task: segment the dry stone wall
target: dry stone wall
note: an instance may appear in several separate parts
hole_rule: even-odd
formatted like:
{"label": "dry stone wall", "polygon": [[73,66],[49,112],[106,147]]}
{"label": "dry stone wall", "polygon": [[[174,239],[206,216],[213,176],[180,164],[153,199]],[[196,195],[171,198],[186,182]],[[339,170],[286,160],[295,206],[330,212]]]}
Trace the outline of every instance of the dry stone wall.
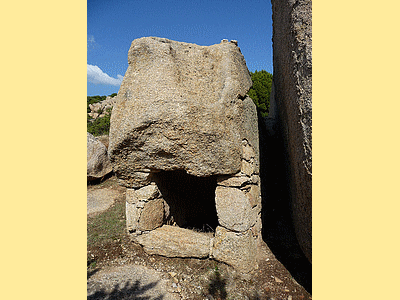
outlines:
{"label": "dry stone wall", "polygon": [[242,166],[240,172],[232,175],[217,176],[217,187],[215,191],[215,202],[219,225],[215,228],[215,234],[199,232],[166,224],[167,220],[171,218],[169,206],[155,182],[150,182],[138,188],[128,188],[126,194],[126,208],[127,228],[131,235],[132,239],[143,246],[146,252],[171,257],[189,257],[204,258],[209,257],[229,264],[244,273],[250,272],[257,268],[256,251],[257,246],[261,239],[261,200],[259,171],[257,165],[258,159],[253,148],[246,140],[242,140]]}
{"label": "dry stone wall", "polygon": [[312,1],[308,0],[272,0],[273,20],[273,38],[274,92],[277,115],[284,138],[290,169],[291,185],[292,212],[297,238],[304,253],[311,263],[312,249],[312,126],[312,25],[311,19]]}

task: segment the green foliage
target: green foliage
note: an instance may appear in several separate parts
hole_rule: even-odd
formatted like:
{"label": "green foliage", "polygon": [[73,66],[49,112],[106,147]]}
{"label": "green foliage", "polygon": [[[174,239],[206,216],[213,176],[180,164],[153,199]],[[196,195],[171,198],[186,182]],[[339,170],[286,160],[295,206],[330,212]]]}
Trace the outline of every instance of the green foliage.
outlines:
{"label": "green foliage", "polygon": [[109,134],[110,124],[110,120],[111,114],[106,114],[104,117],[98,118],[92,121],[91,120],[90,116],[88,114],[87,127],[87,131],[95,136],[105,135]]}
{"label": "green foliage", "polygon": [[253,82],[253,86],[248,93],[249,97],[252,98],[260,113],[262,117],[268,116],[270,103],[270,96],[272,84],[272,74],[271,74],[264,70],[258,71],[253,72],[250,72],[251,78]]}

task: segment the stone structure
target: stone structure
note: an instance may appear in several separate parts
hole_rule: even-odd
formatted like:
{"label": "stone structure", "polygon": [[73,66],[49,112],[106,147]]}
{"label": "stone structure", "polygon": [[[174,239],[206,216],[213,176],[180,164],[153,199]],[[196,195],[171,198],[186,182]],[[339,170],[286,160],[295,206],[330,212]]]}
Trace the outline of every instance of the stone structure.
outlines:
{"label": "stone structure", "polygon": [[312,159],[312,45],[311,18],[312,0],[284,0],[272,0],[273,20],[273,49],[274,81],[274,94],[277,114],[286,145],[287,153],[291,176],[291,184],[292,212],[296,233],[300,246],[311,263],[312,252]]}
{"label": "stone structure", "polygon": [[103,144],[96,138],[91,134],[87,132],[87,180],[90,181],[102,178],[103,177],[113,171],[110,161],[108,157],[107,150],[104,144]]}
{"label": "stone structure", "polygon": [[131,233],[132,239],[143,246],[146,252],[171,257],[209,257],[228,263],[241,272],[248,273],[257,268],[256,255],[257,243],[261,241],[261,208],[257,114],[253,101],[246,95],[252,84],[248,69],[236,41],[223,40],[219,45],[202,46],[168,40],[163,38],[148,37],[133,40],[128,55],[129,65],[118,94],[111,117],[109,155],[120,184],[127,187],[126,200],[127,229]]}

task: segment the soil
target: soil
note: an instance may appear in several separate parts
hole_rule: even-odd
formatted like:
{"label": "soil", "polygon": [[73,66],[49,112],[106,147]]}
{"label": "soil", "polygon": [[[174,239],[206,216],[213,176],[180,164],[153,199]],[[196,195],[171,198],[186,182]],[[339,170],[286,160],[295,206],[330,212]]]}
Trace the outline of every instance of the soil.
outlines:
{"label": "soil", "polygon": [[[296,280],[288,270],[276,257],[282,256],[282,252],[274,254],[264,242],[259,248],[259,269],[245,277],[229,266],[211,259],[194,259],[168,258],[156,255],[149,255],[145,253],[141,246],[133,243],[127,234],[123,233],[116,238],[95,246],[88,245],[87,256],[88,299],[187,299],[207,299],[211,300],[224,299],[306,300],[311,299],[310,287],[299,285],[299,279]],[[104,194],[112,192],[113,202],[108,210],[114,206],[125,202],[125,189],[118,185],[116,178],[112,176],[102,181],[88,186],[88,195],[104,190]],[[88,215],[88,223],[103,211],[101,209]],[[124,212],[121,212],[121,222],[124,217]],[[302,268],[299,263],[296,268]]]}

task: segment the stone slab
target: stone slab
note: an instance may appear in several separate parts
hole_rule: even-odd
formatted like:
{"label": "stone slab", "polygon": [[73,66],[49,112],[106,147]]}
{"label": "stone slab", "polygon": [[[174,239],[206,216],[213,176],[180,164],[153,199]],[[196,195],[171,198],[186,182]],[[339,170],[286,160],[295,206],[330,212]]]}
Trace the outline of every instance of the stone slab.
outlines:
{"label": "stone slab", "polygon": [[138,236],[134,237],[135,241],[142,245],[148,254],[156,254],[168,257],[183,257],[204,258],[209,257],[211,237],[204,233],[201,233],[186,229],[174,226],[165,225],[147,233],[144,233]]}

